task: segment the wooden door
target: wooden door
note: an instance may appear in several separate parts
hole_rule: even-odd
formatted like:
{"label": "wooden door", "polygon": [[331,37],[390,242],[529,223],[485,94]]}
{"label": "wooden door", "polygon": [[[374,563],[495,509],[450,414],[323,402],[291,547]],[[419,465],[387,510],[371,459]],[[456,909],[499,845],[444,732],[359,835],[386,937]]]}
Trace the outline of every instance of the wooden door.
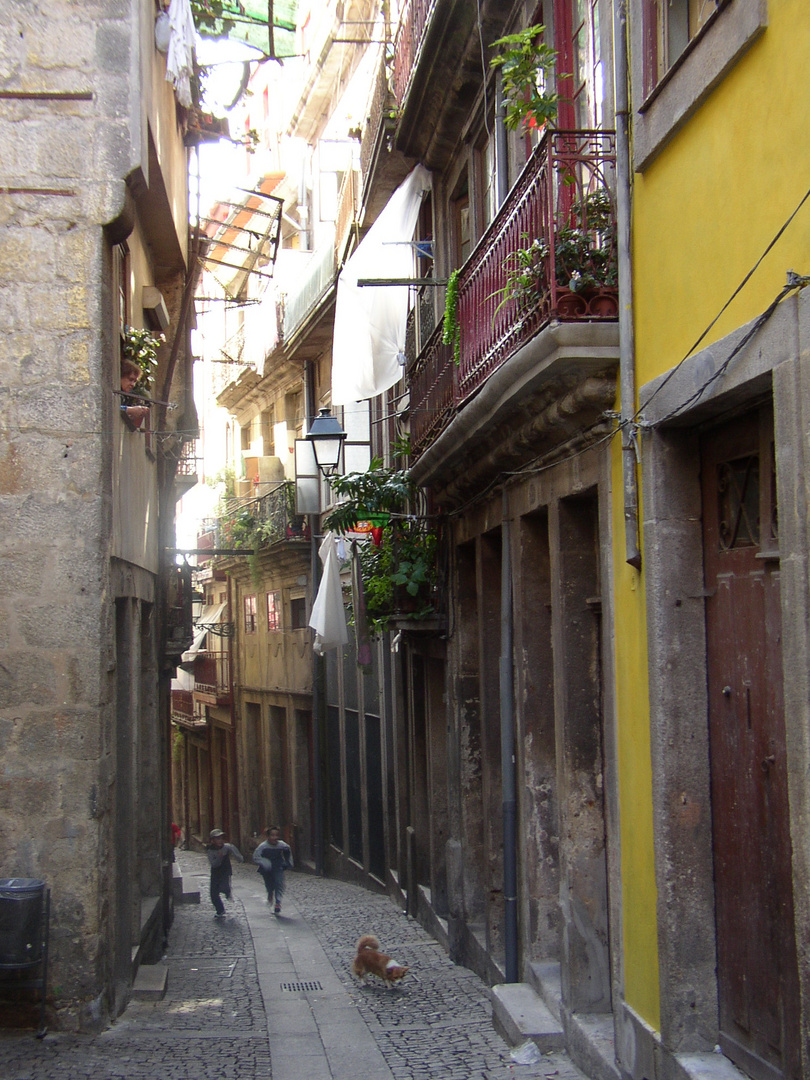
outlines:
{"label": "wooden door", "polygon": [[799,998],[794,926],[782,676],[780,583],[772,416],[769,405],[712,431],[702,439],[702,477],[712,809],[720,1031],[720,1045],[727,1056],[756,1080],[799,1077]]}

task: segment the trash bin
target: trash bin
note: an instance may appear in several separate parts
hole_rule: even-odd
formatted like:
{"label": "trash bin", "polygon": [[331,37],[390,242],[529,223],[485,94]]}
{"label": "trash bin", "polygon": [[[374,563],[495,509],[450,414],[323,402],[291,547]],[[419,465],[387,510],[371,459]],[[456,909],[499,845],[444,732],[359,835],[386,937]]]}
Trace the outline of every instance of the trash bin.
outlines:
{"label": "trash bin", "polygon": [[39,879],[19,878],[0,879],[0,967],[20,967],[39,962],[42,956],[42,914],[45,883]]}

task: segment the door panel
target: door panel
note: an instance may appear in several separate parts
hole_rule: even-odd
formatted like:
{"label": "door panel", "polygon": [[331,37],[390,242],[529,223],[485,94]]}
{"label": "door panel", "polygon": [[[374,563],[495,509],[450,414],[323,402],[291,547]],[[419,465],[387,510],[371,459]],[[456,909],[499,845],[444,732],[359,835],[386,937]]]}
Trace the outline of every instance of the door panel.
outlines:
{"label": "door panel", "polygon": [[728,1056],[757,1080],[799,1076],[798,984],[795,947],[784,717],[782,687],[781,610],[771,412],[765,407],[710,432],[702,440],[702,480],[712,806],[721,1047]]}

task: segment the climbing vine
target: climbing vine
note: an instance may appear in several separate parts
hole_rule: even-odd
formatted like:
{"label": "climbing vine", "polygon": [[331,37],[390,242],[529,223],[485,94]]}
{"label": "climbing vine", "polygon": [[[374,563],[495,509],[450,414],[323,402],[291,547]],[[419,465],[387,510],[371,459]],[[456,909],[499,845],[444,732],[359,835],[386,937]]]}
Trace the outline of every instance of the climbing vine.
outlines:
{"label": "climbing vine", "polygon": [[460,329],[458,319],[458,298],[460,270],[456,269],[451,272],[449,277],[446,290],[444,319],[442,340],[444,344],[453,346],[454,361],[458,365],[460,361]]}

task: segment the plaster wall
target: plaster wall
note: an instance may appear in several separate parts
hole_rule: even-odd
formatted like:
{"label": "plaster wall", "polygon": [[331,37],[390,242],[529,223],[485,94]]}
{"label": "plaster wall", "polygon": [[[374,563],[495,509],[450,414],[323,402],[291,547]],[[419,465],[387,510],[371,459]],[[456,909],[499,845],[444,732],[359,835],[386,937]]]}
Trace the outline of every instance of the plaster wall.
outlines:
{"label": "plaster wall", "polygon": [[[701,398],[701,404],[645,436],[643,446],[645,564],[648,600],[652,792],[658,900],[656,915],[659,946],[661,1007],[659,1033],[645,1029],[645,1019],[626,1009],[620,1021],[630,1053],[622,1062],[632,1076],[648,1075],[649,1063],[657,1053],[656,1075],[676,1076],[683,1055],[708,1053],[717,1041],[717,986],[716,982],[701,525],[697,431],[699,423],[749,406],[772,394],[777,464],[785,713],[796,938],[800,974],[803,1045],[808,1031],[808,941],[810,934],[809,874],[806,835],[809,827],[807,677],[808,662],[807,487],[804,447],[807,443],[809,301],[803,292],[786,300]],[[749,327],[744,327],[691,357],[666,384],[661,378],[640,389],[646,415],[654,424],[691,400],[694,390],[720,369]]]}
{"label": "plaster wall", "polygon": [[[126,880],[150,894],[160,889],[161,813],[155,627],[148,628],[155,581],[120,573],[110,562],[114,490],[113,460],[120,421],[112,391],[117,363],[110,251],[103,227],[117,220],[127,206],[126,177],[146,160],[146,136],[140,117],[140,70],[151,62],[154,4],[135,0],[120,3],[52,1],[37,5],[3,0],[0,4],[0,74],[7,96],[0,105],[0,405],[0,733],[4,771],[0,787],[0,875],[42,878],[52,890],[49,985],[59,1027],[96,1027],[127,1000],[139,930],[119,900]],[[123,815],[119,770],[138,770],[143,762],[155,783],[140,790],[153,820]],[[132,598],[132,657],[117,652],[114,596]],[[123,878],[118,854],[128,844],[135,854],[134,877]],[[128,697],[120,671],[134,660],[139,688]],[[141,850],[131,839],[139,825],[145,826],[151,850]],[[142,52],[137,30],[149,27]]]}
{"label": "plaster wall", "polygon": [[[806,139],[805,76],[810,34],[805,7],[799,0],[769,4],[767,27],[731,67],[692,116],[648,167],[634,177],[634,294],[638,381],[640,386],[680,361],[715,317],[806,193],[810,152]],[[763,310],[784,285],[787,269],[807,273],[806,254],[810,240],[810,206],[806,203],[739,295],[711,328],[702,345],[719,339]],[[637,21],[632,31],[635,42],[641,29]]]}
{"label": "plaster wall", "polygon": [[[806,203],[727,309],[721,310],[805,194],[808,150],[805,135],[804,74],[810,41],[804,5],[791,1],[764,4],[758,0],[733,0],[649,103],[641,103],[641,4],[631,5],[635,167],[633,198],[634,319],[638,386],[648,382],[680,363],[696,346],[724,340],[766,308],[784,285],[789,268],[804,273],[810,230],[810,205]],[[671,619],[659,626],[660,613],[674,601],[651,568],[665,552],[684,551],[696,511],[685,504],[685,487],[676,472],[667,488],[663,478],[673,455],[684,450],[660,442],[658,488],[654,496],[646,473],[641,493],[642,510],[655,497],[657,529],[643,533],[645,568],[641,575],[625,564],[621,543],[615,546],[616,670],[621,807],[625,1002],[653,1030],[666,1023],[668,984],[663,972],[672,962],[659,952],[656,913],[689,893],[670,875],[667,849],[657,843],[652,811],[661,798],[651,761],[647,636],[659,662],[650,657],[649,671],[659,671],[658,663],[692,672],[702,647],[699,629],[690,637]],[[705,819],[686,782],[677,795],[696,818],[696,860],[705,864]],[[710,349],[688,362],[694,390],[712,369]],[[690,700],[701,717],[700,684],[692,679],[675,694],[679,703]],[[621,453],[617,445],[613,451],[615,491],[621,490]],[[615,535],[622,536],[622,505],[614,505]],[[682,572],[693,575],[696,564],[686,557]],[[696,780],[697,754],[686,771]],[[675,756],[687,752],[676,737]],[[701,607],[699,598],[683,602]],[[653,724],[652,743],[660,737]]]}

